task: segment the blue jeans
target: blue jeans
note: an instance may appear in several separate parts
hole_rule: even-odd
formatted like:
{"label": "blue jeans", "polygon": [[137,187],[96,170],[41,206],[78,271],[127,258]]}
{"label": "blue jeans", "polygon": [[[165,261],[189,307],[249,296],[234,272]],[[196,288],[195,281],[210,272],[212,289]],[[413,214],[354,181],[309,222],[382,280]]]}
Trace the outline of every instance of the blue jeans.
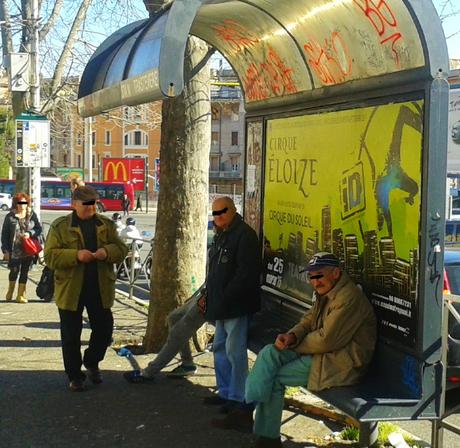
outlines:
{"label": "blue jeans", "polygon": [[223,398],[236,401],[243,402],[245,394],[245,384],[248,372],[247,343],[249,320],[249,315],[236,318],[216,321],[216,326],[213,347],[215,370],[218,394]]}
{"label": "blue jeans", "polygon": [[260,352],[246,382],[246,402],[257,402],[253,433],[257,435],[276,439],[280,436],[280,431],[284,399],[285,386],[303,386],[307,384],[310,371],[312,358],[308,355],[300,355],[291,350],[278,350],[272,345],[267,345]]}

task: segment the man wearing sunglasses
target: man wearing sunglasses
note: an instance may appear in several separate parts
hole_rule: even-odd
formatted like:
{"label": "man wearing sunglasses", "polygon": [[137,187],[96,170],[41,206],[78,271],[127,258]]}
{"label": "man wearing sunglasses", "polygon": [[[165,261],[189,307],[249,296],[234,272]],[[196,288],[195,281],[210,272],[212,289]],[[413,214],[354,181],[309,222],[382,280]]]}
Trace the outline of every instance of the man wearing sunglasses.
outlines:
{"label": "man wearing sunglasses", "polygon": [[372,306],[360,288],[352,282],[348,276],[340,267],[340,261],[334,254],[321,252],[314,255],[303,272],[307,271],[309,279],[314,291],[314,304],[297,325],[285,333],[278,335],[273,345],[267,345],[259,354],[246,383],[246,402],[257,402],[255,421],[253,432],[257,435],[256,448],[278,448],[282,446],[280,438],[281,417],[283,408],[285,386],[307,386],[312,392],[332,387],[351,385],[359,382],[365,373],[372,357],[376,341],[376,321]]}
{"label": "man wearing sunglasses", "polygon": [[213,345],[213,351],[218,395],[205,398],[204,403],[210,405],[220,405],[222,412],[229,413],[224,420],[213,420],[213,425],[223,429],[238,429],[242,427],[249,431],[252,427],[252,409],[247,409],[244,404],[245,384],[248,371],[247,346],[248,328],[251,315],[260,309],[260,281],[261,249],[256,232],[247,224],[237,212],[233,200],[228,197],[222,197],[215,200],[212,205],[212,211],[216,232],[213,243],[209,251],[208,273],[206,281],[207,293],[204,309],[206,321],[215,321],[216,328]]}
{"label": "man wearing sunglasses", "polygon": [[[59,311],[63,355],[65,370],[70,382],[69,387],[71,391],[77,392],[85,390],[84,383],[87,374],[93,385],[103,382],[98,363],[103,360],[107,348],[111,343],[113,327],[113,318],[111,310],[114,301],[116,277],[113,264],[122,262],[129,249],[119,237],[115,225],[110,219],[96,213],[97,192],[93,188],[86,186],[80,186],[75,189],[72,195],[73,212],[57,219],[52,223],[46,240],[44,257],[47,266],[54,271],[56,303]],[[81,351],[82,312],[86,308],[91,328],[91,334],[88,347],[85,351],[82,360]],[[86,375],[81,371],[82,363],[87,369]]]}

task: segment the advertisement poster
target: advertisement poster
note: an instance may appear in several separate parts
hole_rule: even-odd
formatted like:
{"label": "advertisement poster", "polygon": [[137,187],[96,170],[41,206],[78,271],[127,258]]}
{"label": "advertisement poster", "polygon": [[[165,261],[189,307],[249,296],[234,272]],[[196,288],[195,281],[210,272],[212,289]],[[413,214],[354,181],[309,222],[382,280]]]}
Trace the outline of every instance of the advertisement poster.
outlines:
{"label": "advertisement poster", "polygon": [[70,182],[72,179],[77,178],[83,178],[84,177],[83,168],[73,168],[61,167],[57,167],[56,169],[56,173],[61,179],[61,180]]}
{"label": "advertisement poster", "polygon": [[110,182],[125,182],[130,181],[133,185],[135,191],[141,191],[145,190],[145,158],[102,158],[103,181]]}
{"label": "advertisement poster", "polygon": [[260,229],[261,186],[262,166],[262,122],[248,122],[247,127],[247,151],[246,168],[245,187],[244,210],[244,219],[259,235]]}
{"label": "advertisement poster", "polygon": [[316,251],[332,251],[341,261],[342,266],[354,281],[362,286],[377,312],[382,336],[401,341],[409,346],[414,346],[417,315],[417,293],[421,176],[423,100],[271,120],[267,124],[265,172],[265,193],[263,223],[265,242],[265,284],[307,302],[311,301],[312,291],[303,268]]}
{"label": "advertisement poster", "polygon": [[154,190],[155,192],[159,192],[160,186],[160,158],[155,158],[154,165]]}
{"label": "advertisement poster", "polygon": [[460,88],[451,88],[449,94],[449,104],[448,127],[448,172],[460,174]]}

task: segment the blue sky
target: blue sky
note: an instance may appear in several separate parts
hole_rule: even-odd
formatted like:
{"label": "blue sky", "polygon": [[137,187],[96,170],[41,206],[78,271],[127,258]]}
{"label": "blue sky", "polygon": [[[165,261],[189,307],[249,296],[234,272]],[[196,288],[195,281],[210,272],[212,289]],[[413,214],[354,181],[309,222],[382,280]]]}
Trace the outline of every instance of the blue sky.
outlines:
{"label": "blue sky", "polygon": [[[460,0],[452,0],[448,1],[444,0],[434,0],[433,2],[442,20],[444,31],[447,41],[449,56],[452,59],[460,59]],[[457,11],[458,15],[452,15]],[[446,5],[444,9],[442,5]]]}

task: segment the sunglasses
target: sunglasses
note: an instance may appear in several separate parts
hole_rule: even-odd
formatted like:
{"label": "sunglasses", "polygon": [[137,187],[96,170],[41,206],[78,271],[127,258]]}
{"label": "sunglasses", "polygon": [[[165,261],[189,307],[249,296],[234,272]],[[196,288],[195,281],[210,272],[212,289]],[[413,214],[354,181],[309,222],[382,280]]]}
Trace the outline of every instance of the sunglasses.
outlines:
{"label": "sunglasses", "polygon": [[324,274],[318,274],[314,275],[310,275],[308,276],[309,280],[316,280],[320,279],[324,277]]}
{"label": "sunglasses", "polygon": [[226,213],[228,211],[228,207],[226,207],[220,210],[212,211],[212,216],[219,216]]}
{"label": "sunglasses", "polygon": [[27,205],[29,203],[26,201],[18,201],[17,204]]}
{"label": "sunglasses", "polygon": [[90,200],[92,201],[86,201],[82,202],[82,205],[88,206],[93,205],[97,202],[94,200]]}

